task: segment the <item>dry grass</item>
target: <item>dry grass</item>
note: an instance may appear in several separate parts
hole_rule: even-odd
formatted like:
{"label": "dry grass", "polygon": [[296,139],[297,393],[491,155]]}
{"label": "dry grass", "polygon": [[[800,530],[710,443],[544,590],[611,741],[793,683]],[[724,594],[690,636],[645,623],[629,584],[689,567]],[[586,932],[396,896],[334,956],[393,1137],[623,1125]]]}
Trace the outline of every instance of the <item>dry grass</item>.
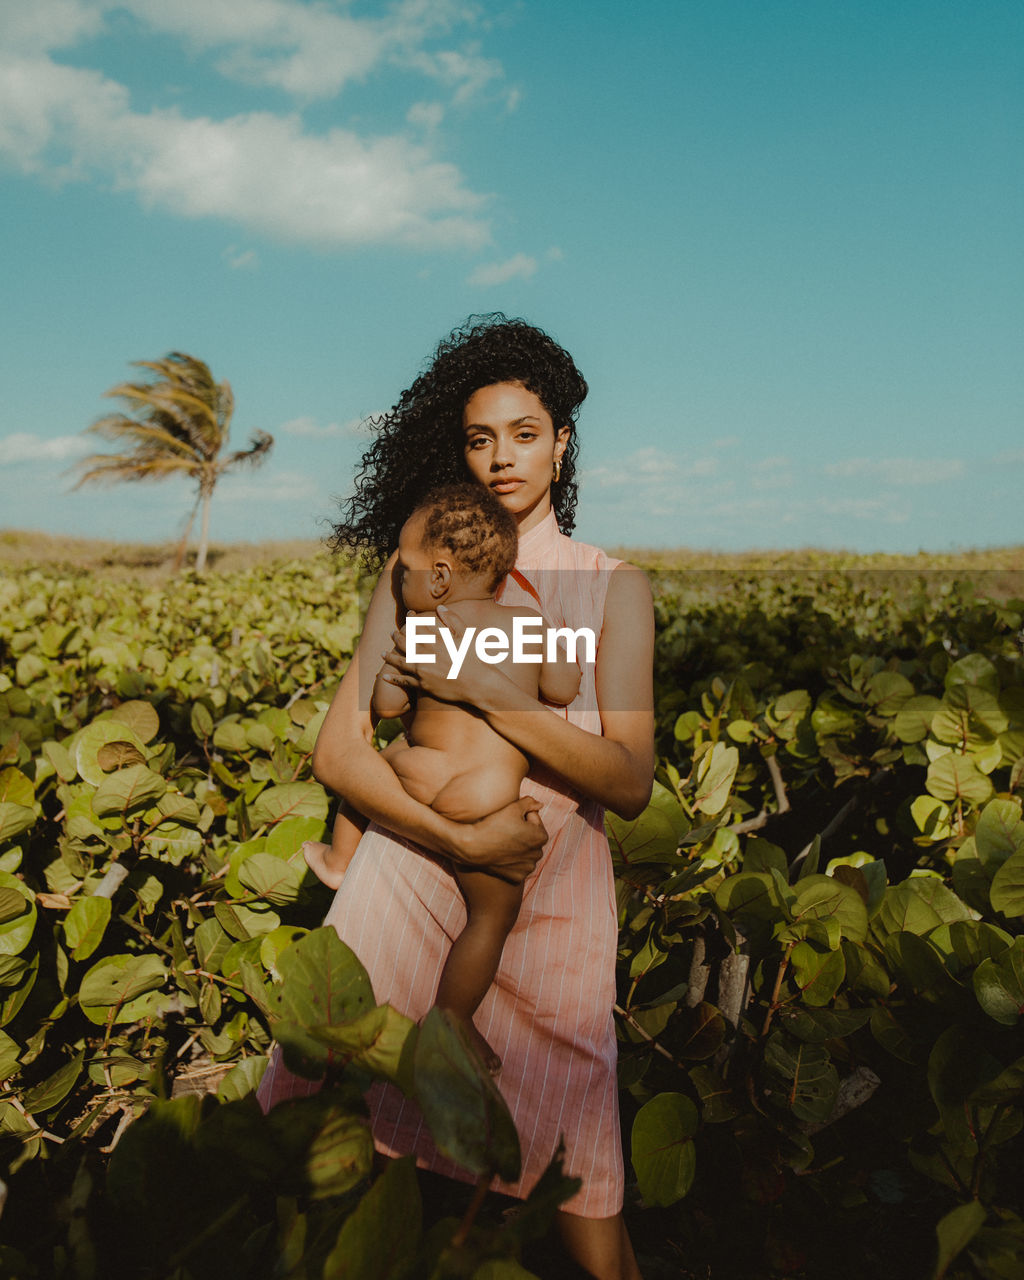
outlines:
{"label": "dry grass", "polygon": [[[172,573],[178,547],[176,542],[158,543],[133,543],[96,539],[78,538],[4,529],[0,534],[0,564],[19,568],[46,567],[108,573],[112,576],[148,578],[162,578]],[[208,554],[208,563],[211,570],[222,573],[238,572],[253,567],[328,554],[323,544],[312,540],[288,540],[253,543],[212,544]],[[186,557],[186,567],[194,563],[194,549]]]}
{"label": "dry grass", "polygon": [[[913,555],[824,551],[812,548],[783,551],[726,552],[684,548],[667,550],[619,547],[612,553],[650,570],[723,571],[727,572],[884,570],[941,571],[974,576],[985,573],[1024,574],[1024,546],[937,553],[920,552]],[[0,565],[22,568],[53,567],[144,578],[160,578],[172,573],[177,543],[134,543],[71,537],[16,530],[0,530]],[[212,544],[209,554],[209,567],[215,572],[232,573],[256,566],[329,555],[323,543],[313,540],[288,540],[253,543]],[[187,563],[193,563],[194,553],[190,552]]]}

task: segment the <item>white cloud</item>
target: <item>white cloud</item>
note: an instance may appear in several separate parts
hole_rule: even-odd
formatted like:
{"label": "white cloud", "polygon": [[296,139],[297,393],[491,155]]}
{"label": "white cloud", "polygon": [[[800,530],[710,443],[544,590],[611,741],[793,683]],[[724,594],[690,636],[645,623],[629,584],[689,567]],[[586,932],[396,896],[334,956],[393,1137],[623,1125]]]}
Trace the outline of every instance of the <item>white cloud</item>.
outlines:
{"label": "white cloud", "polygon": [[232,269],[243,270],[253,270],[259,265],[259,254],[251,248],[246,250],[232,244],[224,252],[223,256],[225,260]]}
{"label": "white cloud", "polygon": [[301,437],[316,438],[356,437],[363,433],[363,419],[352,419],[344,423],[329,423],[321,425],[311,416],[300,416],[281,425],[279,431],[283,434]]}
{"label": "white cloud", "polygon": [[585,470],[585,483],[603,488],[643,489],[645,504],[654,490],[664,489],[666,497],[679,495],[683,484],[690,480],[704,480],[716,475],[720,469],[716,458],[687,458],[674,456],[652,445],[636,450],[631,454]]}
{"label": "white cloud", "polygon": [[80,435],[69,435],[47,438],[29,433],[13,433],[0,438],[0,463],[9,464],[44,461],[64,461],[79,458],[92,451],[94,446]]}
{"label": "white cloud", "polygon": [[441,123],[444,117],[444,106],[438,102],[417,102],[410,107],[406,115],[407,122],[412,126],[429,131],[436,129]]}
{"label": "white cloud", "polygon": [[498,286],[517,278],[528,279],[535,274],[537,267],[536,259],[520,252],[504,262],[478,266],[468,278],[468,284],[476,286]]}
{"label": "white cloud", "polygon": [[120,0],[122,6],[154,30],[176,36],[198,51],[221,50],[216,67],[224,76],[252,85],[279,89],[302,101],[335,97],[349,81],[361,81],[385,65],[414,70],[451,88],[456,101],[464,101],[504,74],[499,63],[481,56],[473,44],[430,51],[424,44],[474,22],[474,10],[457,0],[403,0],[381,16],[356,17],[325,5],[282,0]]}
{"label": "white cloud", "polygon": [[861,457],[841,460],[824,466],[825,475],[840,478],[865,479],[878,483],[896,486],[939,484],[964,474],[965,464],[961,459],[878,458]]}
{"label": "white cloud", "polygon": [[30,3],[20,3],[16,0],[6,0],[0,7],[0,48],[28,53],[34,53],[71,46],[99,32],[103,24],[102,7],[87,0],[34,0]]}
{"label": "white cloud", "polygon": [[316,479],[303,473],[295,471],[273,471],[261,470],[244,473],[240,471],[228,473],[217,487],[215,500],[227,503],[285,503],[289,502],[310,503],[323,503],[323,495]]}
{"label": "white cloud", "polygon": [[[36,0],[32,17],[3,15],[7,40],[0,40],[0,156],[25,171],[63,180],[88,180],[134,195],[143,205],[189,218],[218,218],[272,238],[327,247],[389,243],[418,248],[482,248],[490,237],[482,212],[487,198],[469,189],[457,166],[438,157],[428,131],[417,141],[402,134],[371,136],[340,127],[314,133],[298,114],[262,110],[219,119],[166,108],[136,111],[126,87],[91,67],[60,64],[45,53],[97,32],[103,15],[116,7],[108,1]],[[302,100],[335,95],[347,80],[398,67],[414,69],[442,82],[458,100],[501,74],[499,66],[466,49],[425,50],[422,42],[467,21],[472,11],[454,0],[403,0],[383,18],[355,18],[326,7],[279,0],[125,0],[124,4],[148,29],[170,34],[196,48],[218,50],[222,74],[280,88]],[[429,104],[420,107],[420,124],[439,119]]]}

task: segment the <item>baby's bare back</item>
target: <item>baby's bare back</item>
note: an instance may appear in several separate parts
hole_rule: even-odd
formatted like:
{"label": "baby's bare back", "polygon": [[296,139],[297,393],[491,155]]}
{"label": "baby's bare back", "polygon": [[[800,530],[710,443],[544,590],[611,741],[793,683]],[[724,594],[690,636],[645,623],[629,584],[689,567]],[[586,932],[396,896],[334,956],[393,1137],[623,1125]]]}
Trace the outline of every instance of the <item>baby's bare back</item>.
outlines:
{"label": "baby's bare back", "polygon": [[[470,822],[492,813],[517,799],[530,763],[525,755],[494,731],[479,712],[461,705],[421,695],[416,698],[413,716],[405,738],[391,743],[384,753],[409,795],[455,821]],[[521,611],[489,601],[461,601],[451,606],[470,627],[498,627],[512,639],[512,618]],[[515,664],[510,656],[497,664],[518,686],[534,696],[538,696],[538,664]]]}

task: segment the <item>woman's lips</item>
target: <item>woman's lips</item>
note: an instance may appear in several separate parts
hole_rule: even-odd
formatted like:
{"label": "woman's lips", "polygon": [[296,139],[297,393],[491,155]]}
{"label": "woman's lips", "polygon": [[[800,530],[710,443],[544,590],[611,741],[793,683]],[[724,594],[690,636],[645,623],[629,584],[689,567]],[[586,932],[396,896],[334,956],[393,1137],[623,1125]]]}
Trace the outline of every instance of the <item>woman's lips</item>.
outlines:
{"label": "woman's lips", "polygon": [[492,482],[490,486],[493,491],[500,493],[504,493],[513,492],[524,483],[521,479],[512,477],[506,477],[504,479]]}

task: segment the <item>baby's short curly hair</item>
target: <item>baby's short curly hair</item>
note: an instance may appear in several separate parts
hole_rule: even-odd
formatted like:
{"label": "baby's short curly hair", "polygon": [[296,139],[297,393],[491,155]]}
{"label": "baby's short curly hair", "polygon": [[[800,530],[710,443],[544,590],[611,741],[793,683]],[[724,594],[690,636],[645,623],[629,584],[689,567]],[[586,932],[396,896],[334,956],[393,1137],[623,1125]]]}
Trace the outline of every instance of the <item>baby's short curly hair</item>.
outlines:
{"label": "baby's short curly hair", "polygon": [[427,545],[447,550],[463,569],[474,575],[489,573],[489,591],[494,592],[514,565],[518,549],[517,526],[514,518],[490,491],[475,483],[445,485],[434,489],[415,507],[413,515],[424,515],[423,540]]}

